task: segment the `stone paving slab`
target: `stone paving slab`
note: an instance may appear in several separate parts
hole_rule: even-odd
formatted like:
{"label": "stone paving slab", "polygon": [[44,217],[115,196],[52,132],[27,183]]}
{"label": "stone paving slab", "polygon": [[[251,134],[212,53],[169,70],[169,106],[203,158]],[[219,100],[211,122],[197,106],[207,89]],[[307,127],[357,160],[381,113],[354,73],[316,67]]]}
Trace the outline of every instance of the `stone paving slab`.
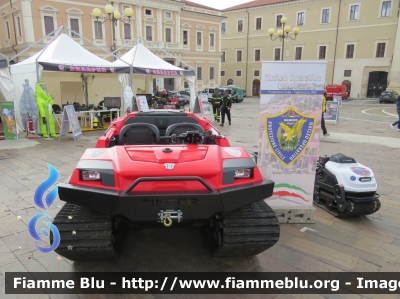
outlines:
{"label": "stone paving slab", "polygon": [[[116,262],[72,262],[63,258],[59,260],[56,253],[43,254],[37,251],[27,231],[27,225],[31,217],[40,212],[33,204],[33,191],[48,175],[47,162],[52,163],[60,173],[59,183],[68,177],[86,148],[94,146],[97,139],[103,132],[86,132],[82,138],[45,141],[39,139],[34,147],[2,149],[0,140],[0,241],[0,298],[85,298],[199,298],[199,295],[142,295],[138,296],[126,295],[26,295],[4,295],[4,274],[8,271],[96,271],[100,272],[115,271],[219,271],[291,272],[314,271],[332,272],[349,271],[381,272],[386,271],[400,272],[400,186],[400,155],[397,147],[391,147],[400,140],[400,133],[389,128],[390,118],[374,122],[349,119],[363,109],[352,102],[352,106],[343,106],[341,115],[346,115],[337,125],[327,124],[328,130],[332,135],[321,140],[319,153],[330,155],[340,152],[353,157],[361,163],[373,169],[378,182],[378,191],[381,195],[382,209],[373,215],[351,219],[338,219],[316,207],[314,224],[282,224],[280,242],[269,250],[255,257],[235,258],[216,258],[211,256],[206,246],[203,232],[197,228],[151,229],[127,232],[121,256]],[[234,104],[232,112],[232,126],[218,127],[221,132],[228,136],[232,146],[242,146],[250,153],[258,150],[258,107],[246,99],[247,103]],[[224,296],[206,295],[200,298],[390,298],[398,298],[398,295],[262,295],[244,296],[232,294]],[[64,204],[57,199],[52,208],[46,211],[53,218],[59,210],[56,206]],[[300,231],[306,226],[316,231]]]}

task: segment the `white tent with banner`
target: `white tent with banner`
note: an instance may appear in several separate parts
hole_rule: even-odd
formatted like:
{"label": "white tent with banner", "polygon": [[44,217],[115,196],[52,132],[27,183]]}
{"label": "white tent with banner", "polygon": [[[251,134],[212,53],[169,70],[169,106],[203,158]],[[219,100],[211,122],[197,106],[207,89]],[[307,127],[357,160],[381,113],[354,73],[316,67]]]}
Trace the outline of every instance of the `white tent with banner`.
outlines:
{"label": "white tent with banner", "polygon": [[[132,83],[132,75],[147,75],[154,78],[161,77],[183,77],[188,83],[190,90],[190,108],[192,112],[195,104],[195,93],[194,89],[195,79],[195,75],[194,71],[184,69],[173,65],[159,57],[153,53],[141,43],[141,38],[138,38],[137,44],[129,51],[119,59],[111,63],[118,69],[118,73],[125,73],[118,76],[123,88],[127,87],[131,81]],[[118,51],[122,48],[115,50]]]}
{"label": "white tent with banner", "polygon": [[14,100],[18,123],[22,128],[22,124],[19,115],[19,100],[23,91],[23,85],[27,78],[31,87],[35,89],[36,83],[39,82],[43,71],[71,73],[77,73],[79,76],[83,73],[92,73],[105,74],[115,73],[119,70],[111,62],[103,59],[85,49],[66,34],[64,33],[59,34],[63,28],[69,30],[68,28],[61,27],[54,32],[56,32],[51,41],[46,45],[44,49],[25,60],[11,66],[11,73],[14,86]]}

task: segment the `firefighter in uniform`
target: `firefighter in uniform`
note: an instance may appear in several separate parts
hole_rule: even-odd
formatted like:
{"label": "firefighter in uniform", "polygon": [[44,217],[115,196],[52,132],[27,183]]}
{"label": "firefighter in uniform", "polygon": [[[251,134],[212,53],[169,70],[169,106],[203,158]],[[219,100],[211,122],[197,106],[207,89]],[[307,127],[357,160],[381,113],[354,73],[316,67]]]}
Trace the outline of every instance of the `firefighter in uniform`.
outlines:
{"label": "firefighter in uniform", "polygon": [[225,119],[225,115],[226,113],[229,123],[230,126],[231,124],[231,116],[230,112],[232,104],[232,102],[231,98],[228,94],[228,91],[224,90],[220,108],[221,110],[221,115],[222,117],[220,126],[223,126],[224,124]]}
{"label": "firefighter in uniform", "polygon": [[220,108],[221,104],[222,96],[218,95],[218,89],[215,89],[215,91],[212,96],[211,98],[211,102],[213,109],[214,119],[218,122],[220,122]]}
{"label": "firefighter in uniform", "polygon": [[[100,115],[105,122],[107,122],[111,121],[111,117],[110,112],[100,112]],[[104,100],[102,101],[100,101],[97,108],[99,110],[105,110],[104,107]]]}

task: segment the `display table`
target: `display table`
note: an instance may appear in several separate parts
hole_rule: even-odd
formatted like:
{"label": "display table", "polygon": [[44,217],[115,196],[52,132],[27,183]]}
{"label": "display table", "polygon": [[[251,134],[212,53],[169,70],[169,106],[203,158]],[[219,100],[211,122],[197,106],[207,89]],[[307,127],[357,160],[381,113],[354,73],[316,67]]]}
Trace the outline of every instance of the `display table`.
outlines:
{"label": "display table", "polygon": [[112,108],[114,109],[99,110],[95,110],[85,111],[85,112],[90,114],[90,126],[92,130],[93,128],[93,123],[94,113],[104,113],[109,112],[111,116],[112,114],[112,112],[117,112],[117,118],[120,117],[120,113],[121,109],[120,109]]}

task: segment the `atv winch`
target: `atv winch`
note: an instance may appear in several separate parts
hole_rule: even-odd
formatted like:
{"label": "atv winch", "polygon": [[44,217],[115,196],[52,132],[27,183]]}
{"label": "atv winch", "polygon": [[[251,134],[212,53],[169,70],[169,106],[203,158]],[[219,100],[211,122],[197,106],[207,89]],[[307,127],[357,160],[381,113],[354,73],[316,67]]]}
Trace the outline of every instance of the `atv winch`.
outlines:
{"label": "atv winch", "polygon": [[317,163],[313,200],[316,205],[337,217],[348,217],[372,214],[379,210],[380,207],[379,194],[376,193],[377,185],[373,171],[369,168],[359,163],[354,159],[339,153],[330,157],[326,156],[320,157]]}

